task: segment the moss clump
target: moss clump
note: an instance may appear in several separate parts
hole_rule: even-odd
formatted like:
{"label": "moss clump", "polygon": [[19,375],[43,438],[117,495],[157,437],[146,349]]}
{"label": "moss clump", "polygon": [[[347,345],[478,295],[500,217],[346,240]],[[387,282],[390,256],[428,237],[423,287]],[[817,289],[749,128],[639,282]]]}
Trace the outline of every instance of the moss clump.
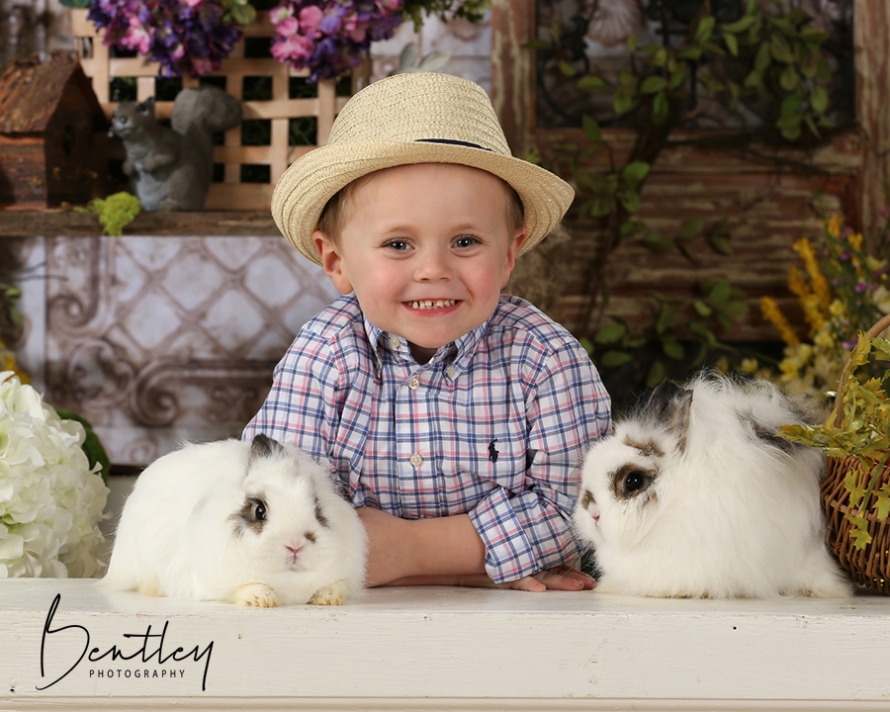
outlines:
{"label": "moss clump", "polygon": [[119,192],[102,199],[95,199],[89,202],[86,207],[75,209],[81,212],[89,212],[98,214],[99,221],[103,228],[103,233],[112,236],[122,236],[123,228],[137,217],[141,211],[141,206],[138,199],[133,195],[127,192]]}

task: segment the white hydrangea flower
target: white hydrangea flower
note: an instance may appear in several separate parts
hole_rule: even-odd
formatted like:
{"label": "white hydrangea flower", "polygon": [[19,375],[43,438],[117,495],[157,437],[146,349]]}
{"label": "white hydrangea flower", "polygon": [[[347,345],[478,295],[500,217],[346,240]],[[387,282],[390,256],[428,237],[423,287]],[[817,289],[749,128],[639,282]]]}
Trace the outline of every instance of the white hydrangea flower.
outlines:
{"label": "white hydrangea flower", "polygon": [[76,421],[62,420],[35,389],[21,383],[11,371],[0,372],[0,577],[91,577],[100,574],[104,564],[97,559],[104,538],[98,527],[109,491],[98,474],[99,466],[91,469],[81,446],[85,438],[83,426]]}

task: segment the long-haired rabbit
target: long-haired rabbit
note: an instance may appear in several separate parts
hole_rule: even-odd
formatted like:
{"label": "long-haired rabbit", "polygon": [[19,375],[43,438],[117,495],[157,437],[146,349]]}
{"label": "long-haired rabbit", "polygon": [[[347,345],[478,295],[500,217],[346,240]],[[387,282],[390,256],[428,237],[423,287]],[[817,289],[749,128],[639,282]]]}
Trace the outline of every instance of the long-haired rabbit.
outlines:
{"label": "long-haired rabbit", "polygon": [[249,606],[268,607],[285,604],[339,605],[363,585],[367,552],[366,533],[354,508],[336,494],[324,469],[306,454],[258,434],[251,443],[232,440],[188,445],[153,462],[140,476],[123,509],[104,586],[113,590],[137,590],[145,594],[205,600],[221,600]]}
{"label": "long-haired rabbit", "polygon": [[836,597],[849,595],[851,588],[823,543],[825,527],[818,490],[825,465],[819,450],[790,443],[778,435],[779,425],[812,421],[812,416],[781,394],[775,386],[764,381],[743,384],[718,375],[702,375],[683,388],[669,381],[656,388],[647,403],[636,414],[615,425],[613,433],[593,446],[585,457],[580,494],[573,518],[579,536],[595,548],[595,557],[602,574],[598,587],[601,592],[657,597],[764,598],[789,595]]}

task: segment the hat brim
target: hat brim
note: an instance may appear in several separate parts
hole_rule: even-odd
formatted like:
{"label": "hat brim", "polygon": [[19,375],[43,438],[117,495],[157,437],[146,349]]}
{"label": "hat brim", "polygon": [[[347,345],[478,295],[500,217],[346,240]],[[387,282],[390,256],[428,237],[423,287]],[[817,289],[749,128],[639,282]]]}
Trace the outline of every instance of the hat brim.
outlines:
{"label": "hat brim", "polygon": [[528,235],[517,255],[525,254],[540,242],[560,221],[574,199],[574,191],[570,185],[552,173],[527,161],[481,148],[446,143],[417,141],[413,142],[370,142],[358,144],[330,144],[313,150],[301,157],[284,172],[274,189],[271,206],[273,217],[282,234],[307,258],[318,264],[320,259],[312,239],[324,206],[339,191],[353,181],[376,171],[397,166],[421,163],[455,163],[484,170],[504,180],[516,191],[522,202]]}

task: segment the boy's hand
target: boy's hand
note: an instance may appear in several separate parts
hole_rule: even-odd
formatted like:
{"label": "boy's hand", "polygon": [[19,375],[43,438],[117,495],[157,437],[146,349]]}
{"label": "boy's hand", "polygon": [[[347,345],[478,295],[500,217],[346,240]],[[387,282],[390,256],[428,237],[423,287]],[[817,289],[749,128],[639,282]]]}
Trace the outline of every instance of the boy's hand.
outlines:
{"label": "boy's hand", "polygon": [[595,579],[576,569],[564,565],[504,584],[497,584],[485,574],[446,576],[422,576],[410,577],[392,582],[392,585],[448,585],[455,586],[497,588],[537,592],[552,590],[574,591],[591,590],[597,585]]}

